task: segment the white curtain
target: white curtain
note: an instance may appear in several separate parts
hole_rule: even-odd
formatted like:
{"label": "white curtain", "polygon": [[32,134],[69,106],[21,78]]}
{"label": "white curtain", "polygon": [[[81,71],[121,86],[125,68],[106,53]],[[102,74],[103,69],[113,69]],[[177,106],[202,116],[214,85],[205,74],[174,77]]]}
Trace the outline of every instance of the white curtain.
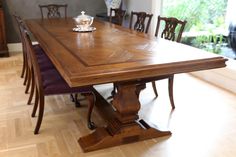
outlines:
{"label": "white curtain", "polygon": [[157,19],[158,15],[161,15],[162,9],[162,1],[164,0],[151,0],[152,5],[151,6],[151,12],[153,13],[153,17],[151,26],[150,31],[151,29],[150,33],[153,35],[154,35],[157,22]]}

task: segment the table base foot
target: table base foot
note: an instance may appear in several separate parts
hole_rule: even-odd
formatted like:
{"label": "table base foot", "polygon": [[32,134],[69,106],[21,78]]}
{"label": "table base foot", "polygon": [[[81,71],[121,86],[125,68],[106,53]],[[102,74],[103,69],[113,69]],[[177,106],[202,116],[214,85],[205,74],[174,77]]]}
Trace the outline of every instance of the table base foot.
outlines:
{"label": "table base foot", "polygon": [[114,129],[110,128],[112,126],[108,126],[107,128],[103,127],[97,128],[96,131],[86,136],[80,138],[78,141],[81,147],[84,152],[87,152],[100,149],[119,145],[123,144],[127,144],[130,143],[144,140],[154,138],[171,135],[171,131],[161,131],[151,127],[146,123],[142,120],[140,120],[139,123],[140,124],[136,123],[128,124],[127,126],[123,126],[122,128],[117,129],[116,128],[117,132],[113,132]]}

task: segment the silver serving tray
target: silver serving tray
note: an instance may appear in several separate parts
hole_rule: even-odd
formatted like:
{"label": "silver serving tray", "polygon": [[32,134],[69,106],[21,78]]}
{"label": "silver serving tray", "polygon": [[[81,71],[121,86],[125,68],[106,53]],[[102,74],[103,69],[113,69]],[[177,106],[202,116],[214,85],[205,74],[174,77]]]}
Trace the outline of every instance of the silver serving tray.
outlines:
{"label": "silver serving tray", "polygon": [[74,32],[91,32],[96,30],[96,28],[94,27],[88,27],[88,29],[83,29],[83,30],[77,27],[72,29]]}

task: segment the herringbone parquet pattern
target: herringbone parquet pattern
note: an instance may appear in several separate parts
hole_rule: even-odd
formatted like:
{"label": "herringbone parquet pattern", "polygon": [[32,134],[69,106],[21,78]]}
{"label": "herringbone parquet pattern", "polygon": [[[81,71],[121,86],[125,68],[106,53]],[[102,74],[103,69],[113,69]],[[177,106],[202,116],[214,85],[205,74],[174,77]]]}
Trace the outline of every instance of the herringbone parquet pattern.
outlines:
{"label": "herringbone parquet pattern", "polygon": [[[52,96],[46,97],[45,114],[39,135],[33,135],[36,118],[31,118],[30,116],[33,105],[26,105],[28,95],[24,93],[23,81],[20,77],[22,64],[21,53],[17,53],[8,58],[0,58],[0,157],[100,157],[135,157],[139,156],[146,157],[175,157],[179,156],[184,157],[236,157],[236,98],[234,94],[224,91],[192,77],[188,75],[177,75],[174,89],[176,105],[176,109],[172,113],[167,92],[167,82],[163,81],[158,82],[159,97],[155,100],[151,86],[142,92],[140,97],[142,105],[140,113],[140,117],[164,129],[168,129],[172,131],[172,136],[144,141],[87,153],[83,153],[77,141],[80,136],[88,134],[90,131],[86,126],[86,114],[87,108],[86,101],[81,100],[82,108],[76,108],[67,95]],[[106,125],[95,109],[95,111],[92,117],[97,126]],[[100,91],[106,95],[113,89],[111,85],[97,87]]]}

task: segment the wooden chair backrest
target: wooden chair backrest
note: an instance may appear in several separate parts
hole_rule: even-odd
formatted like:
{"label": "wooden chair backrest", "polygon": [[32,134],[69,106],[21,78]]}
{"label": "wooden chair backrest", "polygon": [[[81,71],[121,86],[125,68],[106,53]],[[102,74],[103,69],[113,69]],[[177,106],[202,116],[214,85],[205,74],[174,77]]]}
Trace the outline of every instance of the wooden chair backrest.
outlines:
{"label": "wooden chair backrest", "polygon": [[[123,22],[123,21],[126,11],[119,8],[115,9],[111,8],[110,11],[109,21],[112,23],[116,24],[121,26]],[[114,11],[114,16],[112,16],[112,14]]]}
{"label": "wooden chair backrest", "polygon": [[[129,27],[131,29],[133,29],[139,32],[143,32],[148,33],[150,24],[153,16],[153,14],[148,14],[145,12],[135,12],[131,11],[131,17]],[[133,26],[133,19],[135,15],[136,17],[137,18],[135,23],[134,24]],[[147,23],[146,21],[147,18]]]}
{"label": "wooden chair backrest", "polygon": [[21,27],[21,25],[25,25],[23,23],[23,21],[20,16],[19,16],[15,14],[13,14],[14,17],[17,23],[18,28],[20,35],[20,39],[22,43],[23,55],[25,61],[27,61],[26,46],[24,41],[23,40],[23,33]]}
{"label": "wooden chair backrest", "polygon": [[64,17],[67,18],[67,6],[69,5],[65,4],[50,4],[46,5],[39,5],[40,11],[41,11],[41,15],[42,19],[46,18],[44,16],[44,10],[47,10],[47,18],[62,18],[61,11],[60,13],[61,8],[64,9]]}
{"label": "wooden chair backrest", "polygon": [[[156,29],[155,36],[158,36],[159,31],[162,20],[165,23],[163,31],[161,33],[161,37],[166,39],[168,40],[177,41],[175,42],[180,42],[182,37],[182,34],[184,30],[185,24],[186,26],[187,21],[183,20],[185,21],[178,20],[177,18],[171,17],[164,17],[158,16],[157,26]],[[180,27],[179,32],[175,32],[178,30],[176,29],[179,24]]]}
{"label": "wooden chair backrest", "polygon": [[30,38],[29,33],[24,25],[21,25],[21,29],[23,33],[22,36],[23,34],[23,42],[25,42],[27,55],[27,59],[29,64],[29,67],[32,73],[32,74],[34,77],[36,85],[36,87],[41,94],[43,94],[43,87],[42,78],[39,66],[37,59],[35,50],[34,49]]}
{"label": "wooden chair backrest", "polygon": [[13,16],[15,19],[17,23],[17,25],[20,35],[20,39],[22,39],[22,34],[20,30],[20,25],[23,21],[20,16],[19,16],[15,14],[13,14]]}

